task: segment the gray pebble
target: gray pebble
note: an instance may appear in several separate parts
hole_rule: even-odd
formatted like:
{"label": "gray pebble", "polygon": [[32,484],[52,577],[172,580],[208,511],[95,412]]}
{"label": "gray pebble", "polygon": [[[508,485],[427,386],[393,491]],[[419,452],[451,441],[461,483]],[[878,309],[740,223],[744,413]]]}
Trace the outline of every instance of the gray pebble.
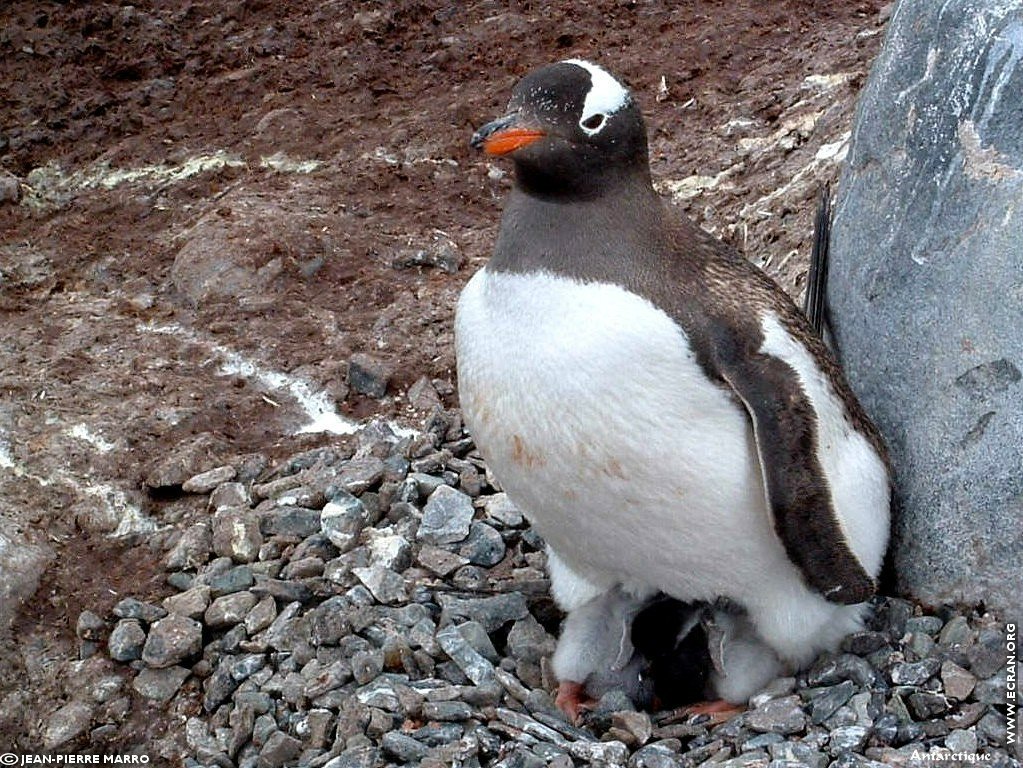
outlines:
{"label": "gray pebble", "polygon": [[137,619],[131,618],[129,619],[121,619],[110,633],[107,645],[110,658],[116,661],[126,662],[142,658],[143,647],[146,642],[146,634]]}
{"label": "gray pebble", "polygon": [[973,692],[978,679],[972,674],[958,665],[951,661],[944,661],[941,666],[940,675],[945,693],[952,698],[962,702]]}
{"label": "gray pebble", "polygon": [[976,733],[970,730],[955,730],[945,737],[945,746],[954,753],[962,755],[972,755],[977,753],[978,743],[978,739]]}
{"label": "gray pebble", "polygon": [[524,618],[529,612],[524,595],[512,593],[483,598],[460,598],[452,595],[440,594],[437,599],[443,610],[442,621],[452,621],[460,619],[479,621],[488,633],[494,632],[508,622]]}
{"label": "gray pebble", "polygon": [[956,616],[951,618],[941,631],[938,637],[938,644],[944,648],[949,648],[967,643],[973,637],[973,632],[969,627],[967,620],[964,616]]}
{"label": "gray pebble", "polygon": [[838,685],[827,688],[810,701],[809,710],[811,722],[815,725],[820,725],[830,718],[838,709],[848,702],[855,692],[857,686],[851,681],[847,680]]}
{"label": "gray pebble", "polygon": [[966,653],[970,671],[978,678],[988,678],[1005,667],[1007,658],[1004,635],[1001,631],[985,630],[980,633],[977,643],[967,649]]}
{"label": "gray pebble", "polygon": [[71,741],[84,733],[91,723],[93,716],[93,708],[84,702],[78,701],[72,701],[58,709],[49,716],[43,729],[42,737],[42,745],[44,750],[49,751],[54,750]]}
{"label": "gray pebble", "polygon": [[202,617],[210,602],[210,589],[208,585],[199,585],[182,592],[164,599],[163,606],[168,612],[182,615],[192,619],[198,619]]}
{"label": "gray pebble", "polygon": [[295,738],[281,731],[277,730],[270,734],[259,754],[258,768],[279,768],[293,762],[302,751],[302,742]]}
{"label": "gray pebble", "polygon": [[211,531],[209,525],[205,523],[199,523],[186,529],[177,543],[170,551],[165,560],[165,567],[169,570],[193,570],[205,564],[209,558],[211,550]]}
{"label": "gray pebble", "polygon": [[213,629],[229,627],[242,622],[248,613],[256,604],[258,600],[256,596],[249,591],[233,593],[219,597],[212,602],[204,613],[204,623]]}
{"label": "gray pebble", "polygon": [[467,559],[443,549],[425,544],[420,550],[416,559],[419,564],[440,577],[446,577],[457,569],[468,564]]}
{"label": "gray pebble", "polygon": [[403,536],[382,534],[372,537],[369,544],[371,564],[399,573],[407,569],[411,564],[411,546]]}
{"label": "gray pebble", "polygon": [[187,493],[202,494],[208,494],[218,486],[234,479],[237,474],[236,469],[228,464],[194,475],[182,483],[182,490]]}
{"label": "gray pebble", "polygon": [[238,565],[208,579],[207,583],[210,588],[210,593],[213,598],[248,589],[254,585],[255,581],[252,569],[249,565]]}
{"label": "gray pebble", "polygon": [[372,594],[375,599],[384,604],[391,604],[408,601],[408,595],[403,577],[387,568],[379,566],[371,566],[364,568],[354,568],[352,572]]}
{"label": "gray pebble", "polygon": [[790,696],[784,698],[772,700],[754,710],[750,711],[746,717],[746,725],[754,731],[787,734],[797,733],[804,731],[807,725],[808,719],[800,706],[801,702],[798,696]]}
{"label": "gray pebble", "polygon": [[911,663],[902,663],[894,665],[890,671],[890,679],[893,684],[900,685],[921,686],[939,671],[941,663],[937,658],[926,658],[920,661]]}
{"label": "gray pebble", "polygon": [[174,666],[162,669],[143,668],[132,682],[133,687],[139,694],[148,699],[160,703],[164,703],[170,700],[180,688],[191,672],[187,669],[179,666]]}
{"label": "gray pebble", "polygon": [[437,488],[430,496],[424,508],[423,517],[416,537],[424,543],[437,545],[455,543],[463,540],[468,536],[475,511],[470,497],[460,491],[445,485]]}
{"label": "gray pebble", "polygon": [[859,751],[864,747],[870,734],[870,729],[866,727],[857,725],[848,725],[832,730],[829,737],[828,750],[831,754],[836,756],[844,752]]}
{"label": "gray pebble", "polygon": [[402,762],[411,763],[419,763],[427,754],[429,750],[424,744],[409,736],[399,731],[391,731],[384,734],[381,740],[381,746],[384,753]]}
{"label": "gray pebble", "polygon": [[916,720],[926,720],[946,714],[951,708],[947,699],[940,694],[917,691],[909,695],[907,702],[910,711]]}
{"label": "gray pebble", "polygon": [[[338,486],[348,493],[358,496],[369,490],[379,483],[383,477],[385,469],[384,461],[375,456],[370,455],[352,458],[344,464],[336,479]],[[335,494],[331,488],[328,492],[328,498],[332,501],[336,499]]]}
{"label": "gray pebble", "polygon": [[496,681],[493,664],[472,648],[465,638],[456,626],[448,626],[438,632],[436,636],[438,644],[466,676],[470,680],[477,685],[487,684]]}
{"label": "gray pebble", "polygon": [[295,602],[306,603],[312,600],[314,596],[310,588],[302,582],[270,578],[265,578],[258,581],[253,585],[251,591],[258,596],[269,595],[281,602]]}
{"label": "gray pebble", "polygon": [[154,623],[150,630],[142,652],[142,660],[149,666],[155,668],[163,668],[172,666],[189,657],[202,653],[202,627],[199,622],[177,614],[170,614]]}
{"label": "gray pebble", "polygon": [[997,674],[985,680],[981,680],[976,685],[973,692],[974,699],[978,702],[986,704],[993,704],[1004,705],[1006,701],[1007,681],[1007,670],[1003,667]]}
{"label": "gray pebble", "polygon": [[905,626],[905,631],[909,633],[924,633],[930,635],[935,635],[940,632],[944,624],[940,618],[933,616],[922,616],[920,617],[912,617],[907,620]]}
{"label": "gray pebble", "polygon": [[320,514],[320,528],[323,532],[342,554],[349,551],[357,544],[361,533],[368,521],[368,514],[363,503],[357,498],[346,491],[339,491],[323,508]]}
{"label": "gray pebble", "polygon": [[501,562],[505,555],[506,546],[499,532],[492,527],[482,522],[471,522],[469,534],[460,545],[457,553],[473,564],[486,567],[491,567]]}
{"label": "gray pebble", "polygon": [[225,482],[214,489],[210,497],[209,507],[215,511],[230,507],[239,507],[244,508],[251,505],[252,499],[245,485],[240,482]]}
{"label": "gray pebble", "polygon": [[276,602],[272,596],[268,595],[264,595],[247,614],[244,619],[244,624],[246,631],[249,636],[253,636],[270,626],[273,622],[277,615]]}
{"label": "gray pebble", "polygon": [[629,759],[628,768],[681,768],[684,764],[679,756],[669,749],[658,744],[650,744],[636,751]]}
{"label": "gray pebble", "polygon": [[842,650],[860,656],[864,656],[883,648],[887,643],[887,638],[883,633],[871,631],[862,631],[851,634],[842,641]]}
{"label": "gray pebble", "polygon": [[260,518],[259,524],[261,534],[265,536],[282,536],[302,539],[319,531],[321,514],[320,510],[296,506],[281,506],[264,513]]}
{"label": "gray pebble", "polygon": [[76,635],[79,639],[96,641],[101,640],[107,630],[107,625],[100,616],[90,610],[85,610],[80,613],[76,623]]}
{"label": "gray pebble", "polygon": [[217,511],[213,519],[212,548],[217,555],[230,558],[236,563],[249,563],[257,560],[264,541],[259,518],[255,512],[246,508],[229,507]]}
{"label": "gray pebble", "polygon": [[875,677],[874,670],[866,660],[858,656],[846,653],[834,658],[826,658],[814,664],[807,676],[807,681],[810,686],[834,685],[844,680],[850,680],[860,686],[864,686],[872,684]]}
{"label": "gray pebble", "polygon": [[422,716],[429,720],[459,722],[464,722],[472,717],[473,710],[467,703],[460,701],[447,701],[431,702],[427,701],[422,706]]}
{"label": "gray pebble", "polygon": [[799,764],[816,768],[825,768],[829,761],[827,756],[810,745],[799,742],[788,741],[768,746],[769,754],[773,760]]}
{"label": "gray pebble", "polygon": [[380,675],[384,667],[384,652],[377,650],[369,650],[355,653],[351,660],[351,672],[358,684],[363,685],[373,680]]}
{"label": "gray pebble", "polygon": [[162,607],[141,601],[134,598],[129,597],[121,600],[111,609],[115,616],[124,619],[131,618],[150,624],[167,615],[167,611]]}

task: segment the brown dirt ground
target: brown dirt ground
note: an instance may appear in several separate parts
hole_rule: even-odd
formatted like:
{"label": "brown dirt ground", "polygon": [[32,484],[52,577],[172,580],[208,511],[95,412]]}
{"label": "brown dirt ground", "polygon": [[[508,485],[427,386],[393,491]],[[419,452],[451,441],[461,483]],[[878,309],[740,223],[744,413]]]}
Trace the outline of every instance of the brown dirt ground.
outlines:
{"label": "brown dirt ground", "polygon": [[[0,615],[0,747],[37,750],[46,718],[75,691],[62,677],[77,654],[74,623],[85,607],[104,613],[123,595],[165,595],[159,559],[178,522],[202,513],[193,499],[154,499],[141,483],[151,465],[172,448],[200,434],[212,435],[217,459],[252,450],[280,457],[324,438],[293,436],[304,417],[281,385],[238,360],[306,383],[356,419],[376,414],[416,421],[404,392],[420,376],[452,381],[451,311],[459,289],[488,255],[510,177],[467,147],[472,128],[501,113],[513,83],[531,68],[561,58],[584,57],[603,63],[632,87],[647,115],[654,176],[684,212],[740,248],[798,295],[804,275],[816,189],[838,175],[835,151],[850,125],[855,98],[879,45],[886,10],[880,0],[704,0],[673,3],[604,0],[566,3],[324,2],[55,2],[15,0],[0,7],[0,167],[21,179],[22,202],[0,206],[0,532],[46,567],[34,597]],[[149,749],[164,734],[179,735],[183,714],[148,710],[138,700],[113,745]],[[371,352],[393,371],[389,395],[380,401],[351,392],[344,383],[348,358],[355,352]],[[156,534],[110,537],[129,509],[167,527]],[[395,266],[420,250],[462,259],[454,274],[429,266]],[[82,751],[108,749],[84,736],[72,745]]]}

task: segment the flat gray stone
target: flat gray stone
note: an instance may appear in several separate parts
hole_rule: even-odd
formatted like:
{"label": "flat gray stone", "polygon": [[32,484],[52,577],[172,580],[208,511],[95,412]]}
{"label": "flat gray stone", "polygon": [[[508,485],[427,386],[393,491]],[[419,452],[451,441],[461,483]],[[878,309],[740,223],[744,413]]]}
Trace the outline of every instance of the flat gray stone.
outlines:
{"label": "flat gray stone", "polygon": [[1009,331],[1023,327],[1019,274],[1023,258],[1023,131],[1019,131],[1023,65],[1018,55],[1019,0],[900,0],[889,23],[886,40],[861,96],[833,228],[829,298],[835,337],[851,384],[891,446],[899,500],[892,545],[898,589],[928,604],[983,604],[1005,615],[1023,615],[1023,525],[1023,471],[1023,334]]}
{"label": "flat gray stone", "polygon": [[472,521],[475,512],[471,497],[447,485],[441,485],[432,492],[423,510],[423,518],[416,537],[424,543],[438,545],[455,543],[464,540],[469,534]]}
{"label": "flat gray stone", "polygon": [[218,597],[210,604],[204,615],[204,621],[207,626],[216,629],[233,626],[243,621],[248,613],[258,603],[258,598],[252,592],[242,591]]}
{"label": "flat gray stone", "polygon": [[177,614],[171,614],[156,622],[150,629],[142,654],[142,660],[150,667],[163,668],[172,666],[191,656],[199,654],[202,650],[202,627],[199,622]]}
{"label": "flat gray stone", "polygon": [[233,480],[238,473],[232,465],[223,465],[190,477],[182,483],[182,490],[187,493],[202,494],[208,494],[220,485]]}
{"label": "flat gray stone", "polygon": [[190,674],[188,669],[178,666],[161,669],[143,668],[132,682],[133,687],[139,694],[148,699],[160,703],[168,702],[173,697]]}
{"label": "flat gray stone", "polygon": [[762,733],[778,733],[784,735],[798,733],[804,731],[809,721],[801,706],[801,699],[797,696],[790,696],[772,700],[746,714],[746,725],[753,730]]}
{"label": "flat gray stone", "polygon": [[229,507],[218,510],[213,518],[212,529],[212,548],[217,555],[230,558],[236,563],[249,563],[257,560],[264,541],[258,516],[254,511],[244,507]]}
{"label": "flat gray stone", "polygon": [[146,634],[137,619],[121,619],[110,633],[107,645],[110,658],[116,661],[125,662],[136,660],[142,657],[143,646],[146,642]]}
{"label": "flat gray stone", "polygon": [[93,710],[88,704],[78,701],[73,701],[57,709],[48,719],[43,730],[43,748],[48,751],[56,749],[78,737],[88,728],[92,720]]}

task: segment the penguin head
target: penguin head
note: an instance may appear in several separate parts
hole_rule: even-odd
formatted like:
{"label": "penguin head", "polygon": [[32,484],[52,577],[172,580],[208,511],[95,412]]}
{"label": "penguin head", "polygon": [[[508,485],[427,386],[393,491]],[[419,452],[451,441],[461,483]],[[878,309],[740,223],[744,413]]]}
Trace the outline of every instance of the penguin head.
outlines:
{"label": "penguin head", "polygon": [[576,193],[598,193],[616,180],[636,173],[649,177],[645,126],[641,112],[628,90],[603,68],[589,62],[573,59],[546,66],[531,72],[516,85],[505,116],[482,127],[473,135],[471,145],[493,156],[508,156],[515,162],[518,182],[525,190],[541,194]]}

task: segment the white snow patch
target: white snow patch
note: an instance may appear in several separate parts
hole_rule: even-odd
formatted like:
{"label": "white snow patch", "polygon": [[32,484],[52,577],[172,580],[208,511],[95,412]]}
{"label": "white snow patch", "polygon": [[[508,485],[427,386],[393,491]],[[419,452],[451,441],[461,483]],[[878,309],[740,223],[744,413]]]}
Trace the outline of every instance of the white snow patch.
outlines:
{"label": "white snow patch", "polygon": [[177,324],[159,325],[144,324],[137,327],[139,331],[176,336],[207,349],[220,361],[220,373],[225,376],[234,375],[255,381],[267,389],[284,392],[291,396],[305,413],[309,422],[297,430],[295,434],[326,432],[334,434],[352,434],[360,428],[359,424],[344,417],[337,412],[329,396],[324,392],[315,390],[310,383],[301,378],[267,368],[235,351],[214,342],[200,338],[197,334]]}

